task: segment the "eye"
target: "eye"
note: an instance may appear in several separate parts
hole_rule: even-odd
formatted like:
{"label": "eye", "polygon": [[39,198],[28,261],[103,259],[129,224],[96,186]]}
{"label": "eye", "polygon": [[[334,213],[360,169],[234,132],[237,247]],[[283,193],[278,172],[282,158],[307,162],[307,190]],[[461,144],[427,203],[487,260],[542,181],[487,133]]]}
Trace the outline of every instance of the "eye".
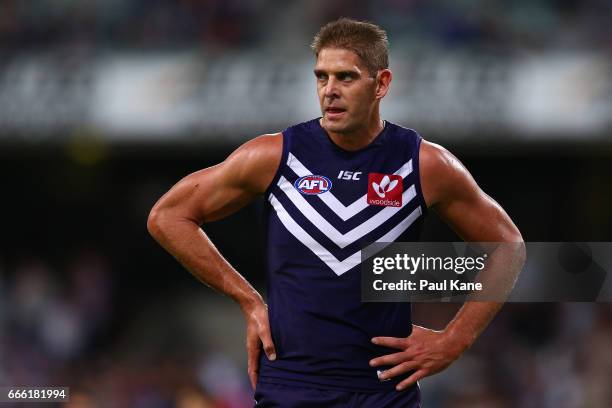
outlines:
{"label": "eye", "polygon": [[342,73],[338,75],[338,79],[341,81],[349,81],[353,79],[351,75],[347,73]]}
{"label": "eye", "polygon": [[322,73],[315,73],[315,76],[318,81],[326,81],[328,78],[326,74]]}

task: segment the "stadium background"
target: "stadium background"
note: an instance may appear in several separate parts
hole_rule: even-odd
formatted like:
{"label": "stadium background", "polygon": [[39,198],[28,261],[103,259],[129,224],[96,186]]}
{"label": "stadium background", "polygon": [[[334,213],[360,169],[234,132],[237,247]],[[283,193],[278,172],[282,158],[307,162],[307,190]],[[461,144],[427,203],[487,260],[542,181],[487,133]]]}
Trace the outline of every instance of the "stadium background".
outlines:
{"label": "stadium background", "polygon": [[[148,211],[159,196],[184,175],[220,161],[244,140],[318,115],[308,42],[321,24],[340,15],[372,20],[389,31],[394,82],[382,109],[385,118],[418,130],[425,138],[445,145],[465,163],[482,187],[508,211],[528,241],[610,241],[612,229],[610,176],[612,168],[612,4],[607,0],[469,1],[341,1],[283,2],[271,0],[159,0],[149,1],[1,0],[0,5],[0,174],[2,217],[0,240],[0,385],[70,385],[73,395],[70,407],[244,407],[252,405],[246,373],[242,318],[236,305],[197,282],[147,236],[145,225]],[[606,303],[508,304],[472,349],[446,371],[421,382],[426,407],[612,407],[612,353],[612,307]],[[257,288],[264,288],[259,201],[230,218],[204,227],[223,253]],[[451,305],[415,305],[416,322],[441,329],[454,311]],[[428,218],[423,240],[453,240],[456,236],[434,217]]]}

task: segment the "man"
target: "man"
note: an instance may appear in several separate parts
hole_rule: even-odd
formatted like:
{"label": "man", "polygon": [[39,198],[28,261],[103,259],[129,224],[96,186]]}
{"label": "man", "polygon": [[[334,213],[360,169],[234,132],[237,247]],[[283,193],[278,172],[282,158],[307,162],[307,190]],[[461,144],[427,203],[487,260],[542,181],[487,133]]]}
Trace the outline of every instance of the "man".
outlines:
{"label": "man", "polygon": [[[451,153],[437,145],[422,140],[416,132],[380,120],[379,105],[389,89],[393,75],[388,66],[387,34],[376,25],[342,18],[321,28],[313,43],[316,59],[314,71],[322,117],[291,127],[280,133],[261,136],[245,143],[220,164],[188,175],[163,196],[151,211],[147,227],[156,240],[201,281],[236,300],[245,315],[247,333],[248,371],[258,406],[367,407],[418,407],[420,399],[417,380],[445,369],[473,343],[499,309],[500,303],[467,302],[443,332],[412,326],[409,303],[364,303],[360,302],[359,248],[373,241],[417,241],[420,225],[427,208],[432,209],[466,241],[499,242],[522,242],[521,235],[503,209],[479,188],[469,173]],[[199,225],[228,216],[261,194],[266,197],[268,306],[256,290],[221,256]]]}

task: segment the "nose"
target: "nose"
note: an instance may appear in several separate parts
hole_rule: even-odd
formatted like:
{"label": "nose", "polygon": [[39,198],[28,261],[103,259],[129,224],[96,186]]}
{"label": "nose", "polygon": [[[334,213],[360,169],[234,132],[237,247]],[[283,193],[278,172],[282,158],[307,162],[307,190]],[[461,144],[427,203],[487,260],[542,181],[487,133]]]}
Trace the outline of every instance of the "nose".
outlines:
{"label": "nose", "polygon": [[327,82],[324,88],[324,96],[327,98],[335,98],[339,96],[338,90],[337,81],[334,77],[330,77],[327,81]]}

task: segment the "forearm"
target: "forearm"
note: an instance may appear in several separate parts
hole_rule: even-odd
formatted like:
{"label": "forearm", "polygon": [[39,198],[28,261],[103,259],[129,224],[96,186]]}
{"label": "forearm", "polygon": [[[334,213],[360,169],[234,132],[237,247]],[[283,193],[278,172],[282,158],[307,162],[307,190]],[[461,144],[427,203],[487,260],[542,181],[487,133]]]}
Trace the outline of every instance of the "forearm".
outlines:
{"label": "forearm", "polygon": [[243,276],[238,273],[220,253],[201,228],[194,221],[157,213],[152,213],[149,219],[148,226],[149,231],[159,244],[171,254],[191,273],[198,279],[215,290],[230,297],[239,304],[243,311],[247,311],[254,305],[263,302],[261,296]]}
{"label": "forearm", "polygon": [[469,348],[485,329],[501,308],[509,295],[523,266],[525,259],[525,248],[523,242],[504,242],[506,243],[489,244],[489,258],[485,268],[478,276],[476,281],[482,283],[484,290],[480,293],[469,296],[478,300],[469,300],[462,306],[445,330],[451,340],[458,343],[464,349]]}
{"label": "forearm", "polygon": [[444,331],[452,341],[460,347],[462,352],[469,348],[481,334],[501,308],[504,303],[494,302],[484,302],[468,301],[461,307]]}

